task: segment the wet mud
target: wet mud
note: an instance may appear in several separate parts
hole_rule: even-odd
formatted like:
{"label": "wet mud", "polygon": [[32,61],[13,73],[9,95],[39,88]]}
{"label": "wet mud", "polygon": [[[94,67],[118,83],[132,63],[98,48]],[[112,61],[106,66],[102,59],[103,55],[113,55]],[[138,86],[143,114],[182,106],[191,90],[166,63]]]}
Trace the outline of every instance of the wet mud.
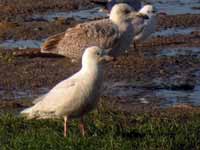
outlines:
{"label": "wet mud", "polygon": [[[106,65],[105,80],[102,90],[101,100],[109,102],[113,106],[125,111],[132,112],[154,111],[158,109],[174,106],[184,107],[189,106],[200,106],[200,60],[200,13],[182,14],[169,14],[166,18],[159,16],[157,31],[146,41],[141,43],[137,43],[137,50],[131,47],[129,51],[114,62]],[[57,16],[50,20],[45,17],[52,13],[65,12],[70,12],[88,9],[92,9],[99,7],[88,2],[87,0],[75,1],[62,0],[50,2],[49,0],[43,0],[39,2],[25,1],[21,0],[15,6],[13,0],[4,0],[0,5],[0,84],[0,109],[22,108],[30,104],[28,103],[38,96],[45,93],[60,81],[68,77],[80,69],[80,63],[74,64],[68,59],[63,57],[30,55],[18,57],[12,55],[14,51],[18,51],[22,49],[28,52],[35,49],[39,50],[41,43],[49,36],[64,31],[68,28],[82,22],[90,20],[90,18],[84,18],[82,21],[72,17],[67,18],[62,16]]]}

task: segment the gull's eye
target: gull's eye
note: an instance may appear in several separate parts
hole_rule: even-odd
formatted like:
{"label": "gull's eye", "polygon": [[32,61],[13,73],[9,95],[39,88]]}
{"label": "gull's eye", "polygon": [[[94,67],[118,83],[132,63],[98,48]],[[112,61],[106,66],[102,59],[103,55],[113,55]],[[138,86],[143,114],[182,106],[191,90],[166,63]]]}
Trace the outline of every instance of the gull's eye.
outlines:
{"label": "gull's eye", "polygon": [[124,11],[125,14],[129,14],[131,11],[126,9]]}
{"label": "gull's eye", "polygon": [[101,52],[100,51],[96,53],[98,54],[96,55],[101,56]]}

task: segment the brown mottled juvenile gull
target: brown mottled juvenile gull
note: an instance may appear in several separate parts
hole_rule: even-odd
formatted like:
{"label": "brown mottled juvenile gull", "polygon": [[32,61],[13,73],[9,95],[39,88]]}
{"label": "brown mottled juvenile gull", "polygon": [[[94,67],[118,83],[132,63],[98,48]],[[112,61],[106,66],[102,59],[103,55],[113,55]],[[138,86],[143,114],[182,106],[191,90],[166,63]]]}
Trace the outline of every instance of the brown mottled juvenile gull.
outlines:
{"label": "brown mottled juvenile gull", "polygon": [[72,118],[77,118],[75,117],[81,118],[80,130],[83,136],[85,134],[83,122],[83,115],[88,112],[92,110],[96,105],[98,101],[100,93],[100,89],[102,84],[103,78],[103,70],[105,61],[109,61],[111,57],[107,55],[108,51],[100,49],[99,47],[94,46],[86,49],[83,55],[82,60],[82,66],[81,70],[69,78],[60,82],[52,89],[45,95],[41,97],[39,101],[33,106],[22,111],[21,114],[29,119],[36,119],[57,118],[64,117],[64,136],[68,135],[67,134],[67,128],[68,120]]}
{"label": "brown mottled juvenile gull", "polygon": [[110,55],[116,57],[120,55],[123,51],[128,49],[133,39],[134,31],[131,21],[134,15],[136,19],[145,17],[139,13],[132,11],[132,9],[129,5],[121,3],[123,4],[117,4],[112,8],[109,19],[104,19],[80,24],[74,27],[69,29],[62,33],[57,34],[50,37],[45,41],[41,49],[41,52],[46,53],[51,53],[63,55],[72,59],[76,60],[80,59],[83,53],[85,48],[91,46],[95,45],[103,49],[110,51]]}

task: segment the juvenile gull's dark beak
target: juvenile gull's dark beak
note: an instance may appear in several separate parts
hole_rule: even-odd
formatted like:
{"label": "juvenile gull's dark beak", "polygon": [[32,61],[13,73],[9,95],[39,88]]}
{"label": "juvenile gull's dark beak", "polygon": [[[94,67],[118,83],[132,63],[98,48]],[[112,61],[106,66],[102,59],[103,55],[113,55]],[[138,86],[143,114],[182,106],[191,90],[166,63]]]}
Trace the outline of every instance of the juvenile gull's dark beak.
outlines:
{"label": "juvenile gull's dark beak", "polygon": [[109,51],[108,50],[104,50],[102,53],[102,55],[100,59],[100,61],[104,61],[109,62],[114,60],[114,57],[113,57],[109,55]]}
{"label": "juvenile gull's dark beak", "polygon": [[136,16],[144,19],[149,19],[149,17],[145,14],[141,13],[137,13]]}

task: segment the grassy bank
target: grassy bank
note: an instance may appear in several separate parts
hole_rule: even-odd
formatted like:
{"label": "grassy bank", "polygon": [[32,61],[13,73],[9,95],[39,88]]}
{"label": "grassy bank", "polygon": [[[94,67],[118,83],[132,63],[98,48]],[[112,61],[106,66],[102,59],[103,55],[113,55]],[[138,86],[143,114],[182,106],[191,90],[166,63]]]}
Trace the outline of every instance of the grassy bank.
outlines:
{"label": "grassy bank", "polygon": [[100,112],[95,111],[86,117],[87,129],[87,133],[86,137],[81,137],[78,129],[76,120],[71,122],[69,133],[67,138],[63,138],[63,124],[62,120],[40,120],[42,121],[26,120],[8,113],[0,115],[0,144],[1,150],[18,150],[41,149],[39,150],[48,149],[56,150],[65,149],[82,149],[86,150],[101,149],[128,150],[133,149],[165,149],[200,149],[200,111],[176,109],[168,110],[163,110],[153,113],[132,115],[127,113],[114,112],[107,109],[108,110],[100,110]]}

